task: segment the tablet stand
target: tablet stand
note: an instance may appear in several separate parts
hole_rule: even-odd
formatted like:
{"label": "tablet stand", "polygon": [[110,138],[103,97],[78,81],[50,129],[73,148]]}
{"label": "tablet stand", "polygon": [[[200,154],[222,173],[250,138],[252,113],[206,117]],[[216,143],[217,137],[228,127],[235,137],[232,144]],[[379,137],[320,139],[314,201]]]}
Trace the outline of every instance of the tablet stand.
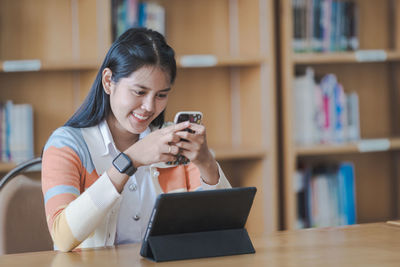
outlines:
{"label": "tablet stand", "polygon": [[164,261],[178,260],[211,257],[255,253],[255,251],[247,232],[245,228],[241,228],[239,229],[219,230],[213,231],[190,233],[168,235],[150,236],[148,238],[148,252],[149,258],[157,262]]}

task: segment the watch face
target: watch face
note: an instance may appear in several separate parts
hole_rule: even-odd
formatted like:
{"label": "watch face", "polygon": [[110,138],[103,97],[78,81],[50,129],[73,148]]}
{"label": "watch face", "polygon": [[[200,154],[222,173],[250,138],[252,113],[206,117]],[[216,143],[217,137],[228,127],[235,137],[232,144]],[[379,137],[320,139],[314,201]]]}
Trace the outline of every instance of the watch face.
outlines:
{"label": "watch face", "polygon": [[130,161],[126,157],[124,154],[120,154],[115,160],[114,162],[117,167],[118,165],[119,170],[122,172],[126,171],[126,170],[130,165]]}

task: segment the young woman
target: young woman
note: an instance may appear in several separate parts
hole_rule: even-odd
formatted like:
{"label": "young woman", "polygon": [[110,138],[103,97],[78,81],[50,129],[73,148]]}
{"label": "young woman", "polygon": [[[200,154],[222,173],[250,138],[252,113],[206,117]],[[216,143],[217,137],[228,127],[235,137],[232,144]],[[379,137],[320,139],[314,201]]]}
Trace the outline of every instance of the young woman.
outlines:
{"label": "young woman", "polygon": [[[48,226],[56,248],[63,251],[68,251],[78,247],[93,247],[136,242],[141,242],[157,195],[161,193],[191,191],[205,189],[228,188],[230,184],[209,150],[206,141],[205,126],[186,122],[164,127],[164,111],[167,105],[169,94],[176,75],[176,64],[173,50],[166,42],[163,36],[152,30],[137,28],[128,30],[115,41],[108,52],[91,89],[83,104],[64,126],[54,131],[45,145],[42,164],[42,182]],[[191,161],[188,165],[171,166],[164,163],[175,159],[179,152]],[[193,129],[194,133],[182,130],[187,128]]]}

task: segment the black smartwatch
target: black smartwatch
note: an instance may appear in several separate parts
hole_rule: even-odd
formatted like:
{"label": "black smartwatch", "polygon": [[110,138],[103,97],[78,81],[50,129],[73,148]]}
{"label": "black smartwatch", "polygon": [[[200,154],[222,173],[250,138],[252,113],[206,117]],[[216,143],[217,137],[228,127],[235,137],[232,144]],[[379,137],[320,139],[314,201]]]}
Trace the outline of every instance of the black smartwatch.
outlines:
{"label": "black smartwatch", "polygon": [[129,176],[131,176],[136,172],[137,168],[135,168],[131,160],[125,153],[121,152],[113,161],[113,165],[120,173],[124,173],[128,175]]}

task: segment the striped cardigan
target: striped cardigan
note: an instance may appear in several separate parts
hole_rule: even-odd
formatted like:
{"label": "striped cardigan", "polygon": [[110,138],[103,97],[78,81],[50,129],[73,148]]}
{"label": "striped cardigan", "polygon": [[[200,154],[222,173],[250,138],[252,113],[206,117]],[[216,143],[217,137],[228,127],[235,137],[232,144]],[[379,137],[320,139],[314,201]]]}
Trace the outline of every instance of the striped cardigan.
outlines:
{"label": "striped cardigan", "polygon": [[[47,223],[56,248],[64,251],[68,251],[76,247],[82,248],[114,245],[118,213],[122,198],[111,182],[106,172],[111,166],[113,160],[110,155],[104,155],[105,147],[99,127],[95,126],[87,128],[75,128],[63,126],[52,133],[44,148],[42,166],[42,186],[44,197]],[[170,166],[163,163],[158,163],[146,167],[150,173],[155,190],[157,194],[175,191],[193,191],[201,188],[200,172],[193,163],[183,166]],[[219,166],[220,180],[215,188],[229,188],[230,185]]]}

